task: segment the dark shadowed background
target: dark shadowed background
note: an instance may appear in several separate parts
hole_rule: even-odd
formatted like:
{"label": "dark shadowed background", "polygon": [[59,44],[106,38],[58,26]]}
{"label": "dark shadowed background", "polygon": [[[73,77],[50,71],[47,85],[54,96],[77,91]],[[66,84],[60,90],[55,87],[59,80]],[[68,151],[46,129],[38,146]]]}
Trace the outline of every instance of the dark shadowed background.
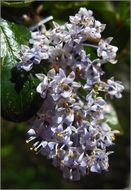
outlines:
{"label": "dark shadowed background", "polygon": [[[115,151],[110,157],[110,163],[109,172],[104,172],[101,174],[92,173],[88,176],[84,177],[78,182],[71,182],[63,179],[62,175],[58,168],[54,168],[48,160],[39,154],[35,155],[35,153],[30,151],[28,146],[25,142],[27,137],[26,133],[29,127],[28,122],[14,122],[8,121],[3,118],[1,127],[2,137],[1,145],[2,167],[1,175],[2,189],[20,189],[24,188],[29,189],[51,189],[55,188],[60,189],[109,189],[122,189],[129,186],[130,164],[129,149],[130,151],[130,139],[129,116],[130,109],[129,108],[130,103],[129,100],[130,91],[129,86],[130,58],[130,6],[129,1],[88,1],[74,2],[68,1],[59,2],[55,1],[50,2],[42,1],[32,2],[26,5],[20,5],[20,3],[14,3],[3,1],[2,6],[2,17],[6,20],[30,27],[38,23],[42,19],[52,15],[55,21],[62,23],[68,21],[68,16],[76,14],[81,6],[93,10],[96,19],[100,20],[103,23],[107,24],[105,31],[103,33],[103,37],[113,36],[114,38],[111,44],[118,46],[119,48],[117,59],[120,61],[115,65],[107,64],[103,67],[106,72],[106,77],[115,76],[115,80],[121,80],[125,87],[122,100],[116,99],[112,101],[117,113],[122,131],[121,135],[117,136],[115,141],[116,145],[111,148]],[[48,23],[46,27],[50,27]]]}

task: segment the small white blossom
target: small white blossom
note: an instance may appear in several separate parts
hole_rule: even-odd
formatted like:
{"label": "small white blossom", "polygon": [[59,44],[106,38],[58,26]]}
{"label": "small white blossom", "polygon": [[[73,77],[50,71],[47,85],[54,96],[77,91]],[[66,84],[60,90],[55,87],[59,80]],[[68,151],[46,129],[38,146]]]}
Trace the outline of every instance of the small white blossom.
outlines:
{"label": "small white blossom", "polygon": [[114,81],[114,77],[113,77],[107,80],[107,87],[106,85],[107,89],[107,95],[108,93],[111,97],[115,96],[117,98],[121,98],[122,96],[122,94],[121,94],[124,89],[124,87],[120,81]]}
{"label": "small white blossom", "polygon": [[[37,87],[36,90],[44,100],[40,109],[34,117],[32,122],[32,126],[28,132],[29,138],[26,143],[32,142],[32,146],[30,149],[41,153],[49,159],[51,159],[54,166],[59,167],[63,174],[64,178],[77,181],[83,176],[87,175],[89,171],[100,173],[108,170],[109,164],[108,156],[113,152],[107,152],[106,148],[114,145],[114,135],[119,132],[111,129],[106,118],[106,114],[105,105],[107,105],[104,96],[101,97],[101,92],[106,95],[109,94],[112,99],[112,97],[121,98],[124,87],[120,81],[114,81],[113,77],[106,82],[102,81],[101,76],[105,73],[102,69],[102,64],[107,62],[116,63],[116,53],[118,48],[109,44],[113,38],[101,39],[101,34],[105,28],[105,24],[102,23],[94,18],[92,11],[81,7],[77,14],[69,17],[70,22],[60,25],[53,21],[53,28],[47,31],[44,26],[41,31],[33,32],[30,41],[29,41],[33,48],[26,48],[22,55],[20,63],[18,65],[18,69],[22,69],[29,71],[33,68],[34,64],[39,64],[43,67],[49,68],[47,73],[36,73],[35,76],[41,81]],[[96,56],[93,60],[85,50],[85,46],[95,48],[96,52]],[[98,39],[99,43],[89,45],[88,40]],[[47,65],[40,62],[43,60],[47,61]]]}
{"label": "small white blossom", "polygon": [[113,64],[114,64],[118,61],[116,59],[115,61],[116,55],[117,50],[118,52],[118,48],[115,46],[113,46],[109,44],[113,38],[109,38],[111,37],[107,38],[106,40],[101,39],[103,40],[100,40],[99,45],[97,51],[98,56],[103,58],[103,60],[111,62]]}

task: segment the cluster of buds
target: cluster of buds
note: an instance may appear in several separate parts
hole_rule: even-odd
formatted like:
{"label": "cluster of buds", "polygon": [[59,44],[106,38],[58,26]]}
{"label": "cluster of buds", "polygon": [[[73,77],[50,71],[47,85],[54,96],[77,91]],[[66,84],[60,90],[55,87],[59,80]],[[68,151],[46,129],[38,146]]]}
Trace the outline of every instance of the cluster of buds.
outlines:
{"label": "cluster of buds", "polygon": [[[36,90],[44,100],[43,104],[35,117],[31,128],[28,132],[29,138],[26,142],[32,142],[32,149],[45,155],[48,159],[52,159],[53,165],[59,167],[62,171],[65,178],[72,180],[79,180],[81,176],[85,176],[89,171],[101,173],[103,170],[107,171],[109,166],[108,155],[112,153],[112,151],[107,151],[107,147],[112,146],[114,139],[114,135],[120,131],[115,130],[111,130],[105,119],[106,112],[105,107],[107,103],[105,97],[109,96],[118,98],[122,97],[121,93],[124,88],[120,81],[114,81],[113,77],[107,80],[106,82],[101,80],[101,77],[104,73],[101,67],[103,64],[109,62],[113,64],[117,62],[115,58],[116,58],[117,47],[110,45],[112,38],[102,39],[101,34],[105,28],[105,25],[95,19],[92,11],[85,8],[80,8],[79,12],[74,16],[69,17],[70,22],[62,25],[53,22],[53,28],[47,31],[44,25],[40,31],[32,32],[32,38],[29,40],[32,47],[25,50],[18,67],[27,71],[27,72],[33,69],[34,64],[42,64],[41,60],[45,60],[50,66],[48,73],[36,73],[36,77],[40,80],[40,82]],[[90,56],[85,50],[85,46],[96,49],[96,59],[92,60]],[[97,41],[97,45],[93,43]]]}

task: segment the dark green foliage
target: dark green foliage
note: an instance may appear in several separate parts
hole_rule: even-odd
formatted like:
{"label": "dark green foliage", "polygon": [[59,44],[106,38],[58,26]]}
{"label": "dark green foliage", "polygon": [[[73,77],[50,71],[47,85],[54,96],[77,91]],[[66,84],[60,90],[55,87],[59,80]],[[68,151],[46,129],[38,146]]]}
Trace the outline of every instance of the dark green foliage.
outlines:
{"label": "dark green foliage", "polygon": [[8,120],[15,121],[22,121],[30,118],[40,106],[42,100],[36,92],[36,87],[39,81],[35,78],[30,74],[30,75],[25,72],[21,71],[17,71],[16,67],[19,59],[19,57],[16,53],[21,50],[21,44],[28,45],[28,43],[30,36],[30,32],[25,26],[17,25],[13,23],[8,22],[2,19],[1,24],[1,37],[2,41],[1,46],[2,68],[1,75],[1,98],[2,102],[1,104],[2,112],[2,116]]}
{"label": "dark green foliage", "polygon": [[[8,5],[3,0],[2,7],[2,16],[3,18],[12,22],[21,23],[20,26],[4,21],[2,21],[2,31],[7,24],[9,26],[8,30],[15,31],[15,38],[11,38],[8,45],[8,41],[5,37],[6,45],[1,54],[3,55],[2,62],[2,90],[6,95],[2,96],[2,105],[6,106],[4,113],[8,113],[8,119],[13,117],[8,111],[9,110],[8,97],[12,99],[11,109],[13,109],[14,102],[17,101],[20,106],[16,107],[18,111],[23,108],[20,99],[20,95],[22,92],[23,98],[28,90],[28,96],[22,100],[24,105],[33,99],[31,97],[31,92],[35,92],[35,84],[32,83],[32,76],[34,78],[34,72],[27,76],[24,74],[23,82],[22,80],[18,81],[18,76],[15,69],[10,70],[16,65],[17,61],[15,53],[17,48],[19,49],[21,44],[27,44],[30,35],[25,27],[21,26],[23,23],[29,26],[33,26],[30,23],[36,23],[35,22],[36,15],[41,19],[50,15],[54,16],[54,20],[60,23],[68,21],[69,15],[73,15],[78,11],[79,7],[85,7],[88,9],[92,9],[96,18],[102,22],[107,24],[106,28],[103,34],[104,37],[111,36],[115,37],[111,44],[119,46],[118,58],[119,62],[115,65],[109,64],[104,65],[104,69],[107,74],[103,77],[106,79],[112,76],[115,76],[115,80],[122,80],[125,87],[125,90],[123,94],[123,98],[119,100],[112,100],[112,104],[117,113],[120,125],[115,126],[113,120],[113,111],[108,117],[113,128],[121,127],[123,133],[116,137],[115,145],[113,149],[115,153],[110,156],[110,163],[109,172],[100,174],[90,174],[89,176],[85,177],[78,182],[72,182],[64,180],[61,175],[60,171],[55,168],[51,165],[51,161],[46,160],[43,156],[35,154],[29,150],[30,145],[25,144],[26,136],[25,134],[28,129],[28,124],[22,123],[14,123],[3,120],[2,123],[2,174],[2,189],[46,189],[55,189],[53,188],[62,189],[123,189],[129,187],[129,162],[130,158],[129,153],[130,134],[129,121],[129,114],[130,110],[129,108],[130,100],[129,102],[130,88],[129,78],[130,64],[130,50],[129,46],[130,38],[130,1],[64,1],[55,1],[51,2],[41,1],[36,1],[27,5],[27,7],[15,6],[8,1]],[[32,22],[25,22],[21,19],[23,14],[26,14],[31,17]],[[43,8],[40,14],[36,14],[36,11],[40,4]],[[16,77],[18,82],[15,82],[14,76]],[[14,49],[10,50],[10,45]],[[17,27],[23,27],[19,30]],[[50,27],[50,23],[46,26]]]}
{"label": "dark green foliage", "polygon": [[0,29],[1,31],[1,50],[2,64],[5,69],[5,67],[9,68],[13,68],[16,64],[18,60],[18,55],[16,54],[20,49],[21,51],[21,44],[28,45],[28,41],[30,37],[30,32],[25,26],[19,25],[14,24],[16,23],[9,22],[3,19],[1,19]]}
{"label": "dark green foliage", "polygon": [[29,4],[35,0],[25,0],[12,2],[6,1],[3,0],[1,4],[3,5],[1,6],[13,7],[17,7],[15,8],[21,7],[25,7],[31,5]]}

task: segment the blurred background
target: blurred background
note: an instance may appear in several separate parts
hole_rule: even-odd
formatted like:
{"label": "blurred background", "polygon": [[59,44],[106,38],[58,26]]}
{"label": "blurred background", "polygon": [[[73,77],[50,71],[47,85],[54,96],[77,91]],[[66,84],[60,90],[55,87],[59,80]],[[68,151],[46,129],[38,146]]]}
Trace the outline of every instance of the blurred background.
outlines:
{"label": "blurred background", "polygon": [[80,7],[84,7],[93,10],[95,18],[103,23],[107,24],[106,28],[102,35],[104,38],[111,36],[115,37],[111,44],[118,46],[119,48],[117,59],[120,61],[115,65],[107,64],[103,67],[106,72],[106,77],[115,76],[115,80],[121,80],[125,87],[123,94],[123,98],[119,100],[119,99],[112,100],[112,103],[116,109],[122,133],[116,137],[116,145],[111,148],[115,151],[110,157],[110,163],[109,172],[104,172],[101,174],[91,173],[87,176],[82,178],[79,182],[71,182],[62,178],[62,175],[58,168],[54,168],[51,163],[51,162],[39,154],[35,155],[35,153],[31,152],[28,145],[24,142],[27,138],[26,133],[29,127],[28,122],[11,122],[2,118],[1,131],[2,135],[1,144],[1,179],[2,189],[54,189],[54,188],[61,189],[123,189],[129,187],[130,169],[130,132],[129,121],[130,103],[129,99],[130,93],[129,85],[130,59],[130,1],[66,1],[47,1],[34,1],[23,4],[19,2],[3,1],[2,6],[2,18],[29,27],[33,26],[43,19],[51,15],[59,23],[63,23],[68,21],[68,17],[77,13]]}

